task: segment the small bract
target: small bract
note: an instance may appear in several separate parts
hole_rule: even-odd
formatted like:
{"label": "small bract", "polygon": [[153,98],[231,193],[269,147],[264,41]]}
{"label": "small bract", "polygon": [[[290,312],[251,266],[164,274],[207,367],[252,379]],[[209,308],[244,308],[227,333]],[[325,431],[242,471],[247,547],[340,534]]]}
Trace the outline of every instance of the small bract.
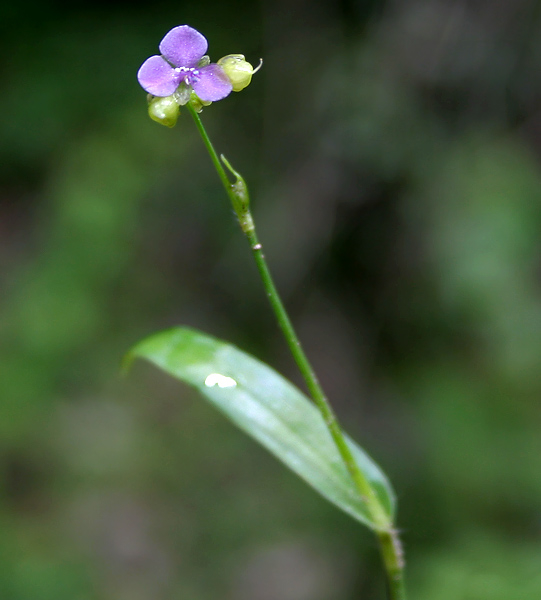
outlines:
{"label": "small bract", "polygon": [[211,102],[223,99],[233,90],[233,84],[219,64],[208,64],[204,57],[208,44],[206,38],[200,33],[188,25],[183,25],[174,28],[166,34],[159,45],[160,55],[152,56],[145,61],[137,73],[138,80],[143,89],[155,97],[170,97],[182,83],[191,88],[203,102]]}

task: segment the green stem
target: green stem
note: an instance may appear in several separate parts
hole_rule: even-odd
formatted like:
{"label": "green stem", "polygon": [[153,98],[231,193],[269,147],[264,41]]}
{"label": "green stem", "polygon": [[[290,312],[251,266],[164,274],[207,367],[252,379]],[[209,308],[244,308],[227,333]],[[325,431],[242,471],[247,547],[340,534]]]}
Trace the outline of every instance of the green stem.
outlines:
{"label": "green stem", "polygon": [[[241,227],[248,240],[268,298],[273,309],[279,326],[283,333],[292,354],[314,401],[320,411],[345,465],[361,497],[365,503],[375,527],[375,531],[380,543],[380,549],[387,574],[391,600],[405,600],[402,552],[397,532],[393,528],[391,521],[370,483],[358,466],[332,408],[304,351],[276,288],[255,230],[255,226],[249,209],[247,193],[244,186],[246,197],[240,202],[237,185],[231,183],[196,110],[188,104],[189,109],[217,172],[238,216]],[[223,161],[241,183],[245,185],[239,174],[234,171],[222,156]]]}
{"label": "green stem", "polygon": [[216,170],[219,176],[227,194],[234,206],[236,203],[236,196],[233,188],[219,158],[196,110],[188,102],[187,107],[191,113],[197,128],[201,136]]}
{"label": "green stem", "polygon": [[406,593],[404,575],[404,568],[405,566],[402,547],[397,530],[392,528],[387,531],[376,531],[379,541],[380,551],[386,571],[389,590],[389,596],[391,600],[406,600]]}

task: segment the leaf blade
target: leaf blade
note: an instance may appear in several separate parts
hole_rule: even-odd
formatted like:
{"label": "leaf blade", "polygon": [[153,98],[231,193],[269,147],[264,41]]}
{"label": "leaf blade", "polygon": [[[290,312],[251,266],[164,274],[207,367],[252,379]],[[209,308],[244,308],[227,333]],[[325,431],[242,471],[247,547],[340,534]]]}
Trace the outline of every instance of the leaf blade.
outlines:
{"label": "leaf blade", "polygon": [[[329,501],[355,519],[374,529],[374,524],[347,471],[318,410],[304,394],[270,367],[232,345],[189,328],[175,328],[155,334],[136,345],[130,352],[128,358],[143,358],[175,377],[198,389],[202,395],[246,433],[256,440]],[[386,476],[368,455],[351,439],[346,439],[359,466],[369,480],[392,521],[395,508],[394,493]]]}

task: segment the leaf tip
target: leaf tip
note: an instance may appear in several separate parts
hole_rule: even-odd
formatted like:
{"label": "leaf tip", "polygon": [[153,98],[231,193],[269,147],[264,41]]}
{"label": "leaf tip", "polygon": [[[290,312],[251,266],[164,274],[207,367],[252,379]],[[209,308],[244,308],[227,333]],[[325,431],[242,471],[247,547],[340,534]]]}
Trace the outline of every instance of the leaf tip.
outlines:
{"label": "leaf tip", "polygon": [[132,348],[122,359],[120,365],[120,372],[122,376],[127,376],[136,357],[137,357],[133,349]]}

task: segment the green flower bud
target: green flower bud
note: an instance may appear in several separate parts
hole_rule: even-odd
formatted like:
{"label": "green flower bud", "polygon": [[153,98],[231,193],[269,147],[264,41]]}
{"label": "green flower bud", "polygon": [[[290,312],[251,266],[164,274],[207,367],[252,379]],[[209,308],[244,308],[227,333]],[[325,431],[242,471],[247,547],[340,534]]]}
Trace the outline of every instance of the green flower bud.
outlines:
{"label": "green flower bud", "polygon": [[163,125],[171,128],[176,124],[178,117],[180,108],[174,96],[174,95],[166,97],[155,97],[150,100],[148,108],[148,112],[151,119]]}
{"label": "green flower bud", "polygon": [[253,69],[252,65],[246,61],[244,55],[238,54],[231,54],[220,59],[217,64],[220,65],[232,83],[233,91],[240,91],[249,85],[253,74],[257,72],[262,67],[262,60],[257,68]]}
{"label": "green flower bud", "polygon": [[203,107],[208,106],[213,103],[210,101],[204,101],[199,98],[196,93],[192,90],[191,93],[189,101],[190,104],[195,110],[198,113],[202,112],[203,108]]}

